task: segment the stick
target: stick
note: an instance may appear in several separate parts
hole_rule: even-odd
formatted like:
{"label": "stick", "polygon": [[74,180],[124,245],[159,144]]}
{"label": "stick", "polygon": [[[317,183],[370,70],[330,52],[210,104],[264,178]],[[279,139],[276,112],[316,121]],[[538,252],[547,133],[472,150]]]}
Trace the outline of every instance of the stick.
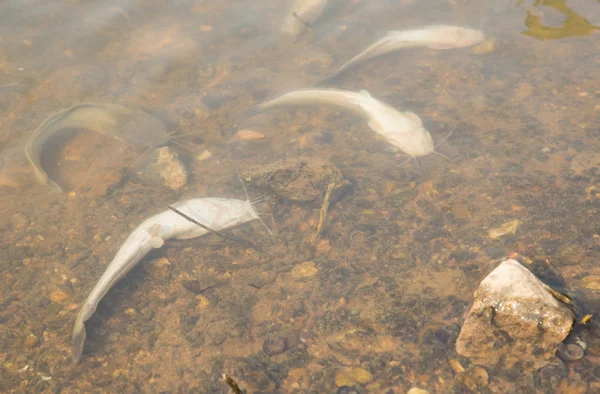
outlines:
{"label": "stick", "polygon": [[241,244],[256,250],[259,251],[259,248],[255,245],[248,241],[237,238],[212,229],[209,227],[201,223],[180,211],[170,205],[166,205],[169,209],[181,216],[187,220],[203,228],[208,231],[213,233],[221,237]]}
{"label": "stick", "polygon": [[223,373],[222,377],[226,384],[230,387],[234,394],[243,394],[243,392],[235,381],[225,373]]}
{"label": "stick", "polygon": [[329,205],[330,201],[330,197],[332,190],[335,185],[335,182],[331,182],[328,187],[325,195],[323,204],[320,211],[320,216],[319,221],[316,232],[312,236],[310,241],[310,245],[314,244],[320,234],[322,230],[323,225],[326,218]]}

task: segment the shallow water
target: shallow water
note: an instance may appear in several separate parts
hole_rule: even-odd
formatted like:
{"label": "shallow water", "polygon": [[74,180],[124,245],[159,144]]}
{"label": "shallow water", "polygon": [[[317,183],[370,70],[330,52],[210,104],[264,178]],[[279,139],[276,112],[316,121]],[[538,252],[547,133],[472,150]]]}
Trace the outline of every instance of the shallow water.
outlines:
{"label": "shallow water", "polygon": [[[566,364],[560,361],[530,376],[515,370],[488,369],[489,381],[475,387],[453,369],[456,361],[468,369],[469,361],[455,353],[454,342],[472,295],[492,259],[516,252],[530,259],[534,273],[575,299],[582,313],[599,313],[600,203],[600,41],[594,27],[600,25],[600,3],[591,1],[489,1],[332,0],[319,20],[293,44],[281,44],[278,29],[288,6],[285,2],[193,0],[173,1],[11,1],[0,2],[0,306],[0,392],[228,392],[220,376],[224,371],[250,392],[404,393],[414,386],[434,392],[592,392],[600,390],[600,332],[594,317],[586,335],[588,346],[584,359]],[[108,294],[87,326],[88,337],[81,363],[72,366],[70,355],[71,330],[79,307],[131,230],[144,219],[180,199],[209,196],[245,198],[237,174],[246,169],[300,156],[307,162],[324,159],[336,165],[353,187],[331,205],[319,240],[309,245],[318,223],[322,200],[297,202],[280,199],[268,191],[260,208],[275,234],[272,238],[257,221],[230,231],[233,235],[262,245],[260,252],[214,236],[172,243],[149,256]],[[303,108],[275,111],[249,119],[238,119],[240,111],[267,98],[317,82],[387,32],[435,23],[455,24],[482,29],[490,39],[484,45],[456,50],[407,49],[360,65],[336,80],[335,87],[351,90],[365,89],[393,106],[419,114],[447,160],[433,155],[399,166],[408,158],[377,137],[361,119],[333,108]],[[186,165],[191,179],[181,192],[145,187],[128,179],[125,170],[144,154],[124,143],[79,129],[46,149],[45,167],[67,192],[55,195],[37,183],[22,150],[28,137],[48,115],[81,102],[113,102],[142,109],[161,120],[169,132],[180,134],[186,146],[167,140]],[[517,233],[491,240],[487,231],[517,218]],[[238,129],[260,132],[263,139],[241,139]],[[249,184],[250,198],[266,192]],[[207,150],[213,154],[206,160],[198,157]]]}

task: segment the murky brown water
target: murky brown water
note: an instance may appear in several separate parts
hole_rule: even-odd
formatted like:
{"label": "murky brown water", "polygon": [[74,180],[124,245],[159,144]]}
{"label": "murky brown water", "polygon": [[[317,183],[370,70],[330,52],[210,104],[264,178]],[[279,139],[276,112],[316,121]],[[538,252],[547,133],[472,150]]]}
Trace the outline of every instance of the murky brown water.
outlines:
{"label": "murky brown water", "polygon": [[[322,17],[294,44],[281,45],[278,28],[289,5],[272,1],[13,1],[0,2],[0,306],[0,392],[170,392],[227,393],[221,374],[225,371],[249,392],[342,393],[403,393],[415,386],[434,392],[597,392],[600,388],[600,336],[593,318],[584,359],[566,364],[560,361],[532,375],[524,376],[517,370],[488,370],[490,381],[473,386],[453,369],[457,361],[468,369],[469,361],[454,352],[454,342],[470,300],[491,259],[517,252],[533,260],[532,271],[574,298],[584,313],[599,313],[600,205],[600,41],[593,27],[600,25],[600,3],[593,1],[459,1],[331,0]],[[311,246],[322,201],[293,202],[269,193],[259,206],[276,235],[272,237],[255,221],[230,232],[263,246],[259,252],[214,236],[172,243],[149,256],[108,294],[87,326],[88,337],[81,363],[73,365],[70,358],[71,329],[79,307],[131,230],[147,217],[180,199],[210,196],[245,198],[236,174],[250,167],[298,157],[332,162],[354,187],[331,205],[320,238]],[[482,29],[491,40],[478,47],[444,51],[409,49],[365,63],[342,76],[334,86],[350,90],[366,89],[389,104],[419,114],[447,160],[434,155],[397,167],[407,159],[374,134],[362,120],[333,108],[303,108],[271,112],[249,120],[237,118],[240,111],[278,93],[310,86],[387,32],[433,23],[457,24]],[[67,192],[55,195],[37,183],[23,152],[26,141],[47,115],[82,102],[114,102],[144,110],[164,122],[167,130],[182,137],[166,144],[179,153],[191,177],[182,192],[140,185],[130,180],[126,171],[143,153],[122,142],[83,130],[57,141],[44,153],[44,166]],[[513,220],[520,221],[516,234],[491,239],[487,231]],[[238,128],[262,133],[262,139],[240,139]],[[249,185],[251,198],[265,193]]]}

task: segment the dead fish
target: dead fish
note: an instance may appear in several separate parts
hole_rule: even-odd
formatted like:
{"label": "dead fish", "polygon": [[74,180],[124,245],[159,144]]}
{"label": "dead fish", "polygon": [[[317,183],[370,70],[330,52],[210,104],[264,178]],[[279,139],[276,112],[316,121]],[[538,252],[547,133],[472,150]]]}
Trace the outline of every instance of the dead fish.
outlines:
{"label": "dead fish", "polygon": [[440,50],[468,47],[481,42],[486,38],[482,31],[458,26],[442,25],[433,25],[417,29],[388,32],[387,36],[375,42],[359,54],[343,65],[335,72],[320,82],[320,84],[335,78],[356,65],[367,60],[405,48],[424,47]]}
{"label": "dead fish", "polygon": [[100,104],[90,103],[83,103],[60,111],[48,117],[41,123],[27,142],[25,148],[25,153],[39,183],[49,186],[53,191],[62,192],[61,187],[48,177],[40,163],[43,146],[51,139],[66,132],[70,129],[83,129],[98,132],[106,136],[112,137],[129,144],[147,146],[158,145],[168,140],[168,134],[164,126],[159,120],[143,111],[135,109],[130,109],[122,105],[109,103]]}
{"label": "dead fish", "polygon": [[291,8],[287,15],[285,16],[281,30],[286,39],[295,41],[300,34],[320,17],[324,9],[327,4],[327,0],[293,0]]}
{"label": "dead fish", "polygon": [[[167,239],[189,239],[199,237],[205,234],[209,231],[193,223],[171,210],[167,210],[143,221],[129,236],[123,244],[85,301],[76,319],[72,335],[72,358],[74,363],[78,362],[81,356],[86,335],[85,323],[95,312],[98,304],[112,286],[128,273],[141,259],[153,249],[161,247]],[[178,211],[207,226],[214,231],[221,231],[259,218],[258,213],[250,201],[220,198],[199,198],[179,202],[173,205]]]}
{"label": "dead fish", "polygon": [[391,144],[413,157],[425,156],[435,151],[431,135],[425,128],[420,118],[412,112],[401,112],[385,103],[374,98],[365,90],[355,92],[333,89],[306,89],[290,92],[244,111],[242,116],[251,116],[266,110],[282,106],[315,105],[332,105],[344,108],[366,119],[370,128],[379,134]]}

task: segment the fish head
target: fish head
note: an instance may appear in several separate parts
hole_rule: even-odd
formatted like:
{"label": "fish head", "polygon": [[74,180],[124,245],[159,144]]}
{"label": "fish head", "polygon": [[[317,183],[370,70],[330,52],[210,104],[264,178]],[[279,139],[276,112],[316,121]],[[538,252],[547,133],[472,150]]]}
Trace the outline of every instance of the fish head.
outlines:
{"label": "fish head", "polygon": [[218,198],[202,198],[191,201],[187,208],[187,212],[198,221],[216,231],[225,229],[239,225],[258,218],[258,213],[250,201],[246,201],[234,199]]}
{"label": "fish head", "polygon": [[424,126],[419,116],[411,112],[398,113],[394,118],[389,118],[384,132],[380,132],[388,142],[395,146],[404,152],[414,157],[425,156],[433,152],[434,148],[432,137],[428,131]]}
{"label": "fish head", "polygon": [[432,34],[437,37],[429,45],[430,48],[437,49],[444,49],[465,48],[479,43],[485,40],[485,34],[480,30],[456,26],[436,26],[432,28]]}

